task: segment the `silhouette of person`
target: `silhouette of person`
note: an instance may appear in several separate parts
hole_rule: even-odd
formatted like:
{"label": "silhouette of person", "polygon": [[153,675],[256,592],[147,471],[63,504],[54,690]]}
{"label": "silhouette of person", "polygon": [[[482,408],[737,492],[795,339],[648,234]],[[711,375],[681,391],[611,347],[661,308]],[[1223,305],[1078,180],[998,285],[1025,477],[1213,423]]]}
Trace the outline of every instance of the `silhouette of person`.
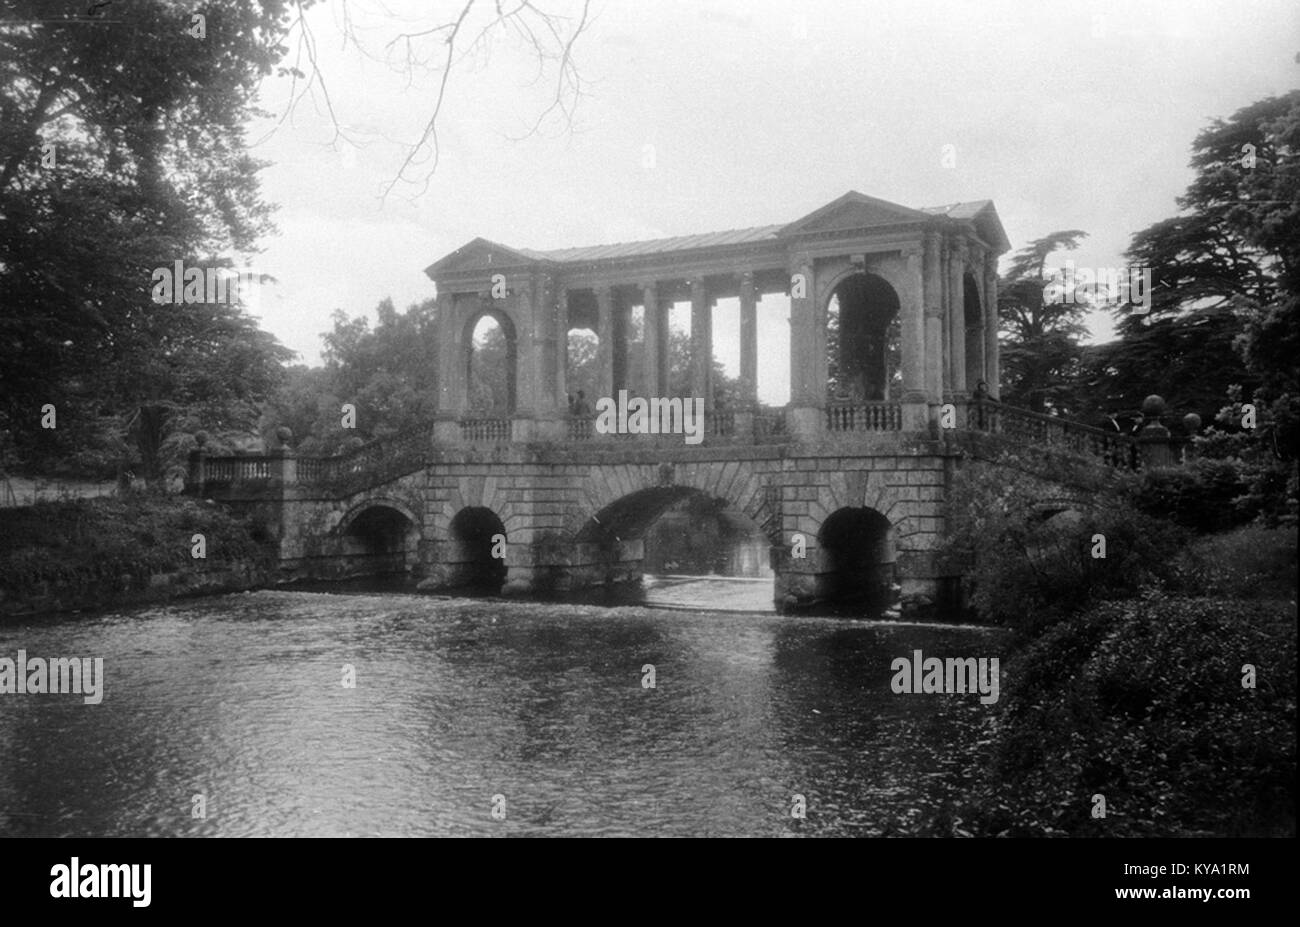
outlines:
{"label": "silhouette of person", "polygon": [[577,398],[573,407],[573,415],[580,417],[590,416],[593,410],[587,401],[583,390],[577,391]]}

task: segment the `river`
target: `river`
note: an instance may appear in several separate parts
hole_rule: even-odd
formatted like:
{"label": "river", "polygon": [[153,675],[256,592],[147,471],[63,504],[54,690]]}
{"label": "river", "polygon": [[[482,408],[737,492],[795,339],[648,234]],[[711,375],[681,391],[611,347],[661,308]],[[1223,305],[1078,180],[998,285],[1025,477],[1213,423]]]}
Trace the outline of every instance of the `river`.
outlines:
{"label": "river", "polygon": [[[990,629],[694,609],[683,578],[663,579],[650,586],[650,606],[616,607],[405,595],[264,591],[95,614],[68,615],[0,627],[0,657],[103,657],[103,702],[89,705],[78,694],[0,693],[0,834],[97,836],[866,835],[924,833],[947,814],[990,713],[976,695],[894,694],[890,662],[919,648],[928,656],[1000,656],[1003,640]],[[761,605],[752,588],[723,582],[727,601]],[[805,816],[795,818],[796,795],[804,797]]]}

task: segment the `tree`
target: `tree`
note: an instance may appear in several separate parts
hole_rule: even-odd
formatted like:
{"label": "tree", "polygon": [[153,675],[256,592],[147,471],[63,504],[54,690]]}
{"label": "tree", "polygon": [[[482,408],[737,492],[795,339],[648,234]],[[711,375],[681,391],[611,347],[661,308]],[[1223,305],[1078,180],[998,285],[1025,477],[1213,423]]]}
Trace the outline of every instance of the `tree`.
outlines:
{"label": "tree", "polygon": [[[692,398],[708,398],[700,396],[693,386],[693,359],[691,337],[687,331],[670,328],[667,347],[668,361],[668,395],[673,397]],[[722,364],[716,357],[711,357],[714,401],[720,400],[729,407],[736,408],[742,404],[743,399],[738,378],[728,377]]]}
{"label": "tree", "polygon": [[[425,188],[440,161],[439,125],[454,77],[464,70],[467,58],[486,57],[496,42],[514,42],[537,66],[532,83],[542,89],[541,111],[522,137],[536,133],[555,115],[568,126],[583,92],[583,82],[573,51],[591,23],[590,0],[583,0],[570,17],[546,10],[530,0],[513,3],[462,0],[458,7],[443,7],[430,14],[416,13],[407,20],[412,27],[389,37],[380,53],[370,45],[376,31],[365,21],[375,12],[391,20],[393,14],[381,4],[341,0],[337,19],[345,48],[350,44],[363,55],[397,69],[413,84],[424,74],[432,75],[434,87],[425,123],[384,192],[386,197],[399,182],[409,181],[408,172],[422,168]],[[285,40],[295,41],[294,65],[284,70],[295,79],[286,116],[307,94],[329,114],[334,130],[334,141],[359,146],[348,127],[340,123],[317,59],[317,40],[306,14],[314,0],[293,0],[296,16]],[[321,100],[313,99],[319,88]]]}
{"label": "tree", "polygon": [[[267,406],[262,422],[262,434],[269,435],[279,426],[289,426],[300,453],[322,456],[337,453],[358,440],[365,442],[416,429],[430,422],[437,409],[438,364],[437,313],[436,300],[431,299],[412,305],[404,312],[397,311],[389,298],[378,304],[374,329],[363,315],[353,319],[338,309],[333,315],[333,329],[322,336],[324,366],[317,368],[295,367]],[[355,408],[354,428],[343,427],[344,403]]]}
{"label": "tree", "polygon": [[[204,38],[192,34],[191,10],[160,0],[115,5],[110,22],[90,22],[84,2],[13,0],[0,31],[0,273],[0,304],[20,310],[0,314],[0,423],[29,467],[64,463],[79,451],[125,452],[123,429],[131,423],[135,454],[154,486],[163,474],[162,448],[188,395],[213,404],[200,418],[222,406],[257,401],[283,354],[232,306],[153,304],[152,270],[175,262],[229,264],[233,254],[247,254],[270,225],[270,208],[260,199],[256,162],[246,154],[242,125],[251,114],[256,86],[285,49],[277,41],[289,14],[286,0],[206,3]],[[48,403],[58,409],[58,428],[40,429],[37,411]]]}
{"label": "tree", "polygon": [[998,313],[1004,338],[1001,346],[1002,400],[1039,412],[1054,411],[1069,415],[1076,404],[1073,393],[1081,349],[1080,340],[1086,329],[1082,321],[1090,303],[1085,299],[1077,299],[1075,293],[1062,293],[1058,301],[1045,300],[1048,258],[1059,249],[1074,250],[1086,233],[1079,230],[1057,231],[1032,242],[1015,254],[999,286]]}
{"label": "tree", "polygon": [[1281,454],[1296,456],[1300,396],[1295,349],[1300,343],[1300,156],[1300,90],[1245,106],[1226,121],[1217,119],[1194,140],[1192,164],[1197,175],[1177,203],[1184,213],[1136,233],[1127,255],[1131,261],[1151,269],[1152,297],[1149,314],[1138,313],[1131,304],[1119,308],[1121,339],[1101,354],[1092,389],[1107,401],[1133,405],[1149,392],[1160,392],[1174,409],[1197,412],[1209,421],[1231,387],[1241,387],[1241,400],[1256,399],[1268,412],[1265,429]]}

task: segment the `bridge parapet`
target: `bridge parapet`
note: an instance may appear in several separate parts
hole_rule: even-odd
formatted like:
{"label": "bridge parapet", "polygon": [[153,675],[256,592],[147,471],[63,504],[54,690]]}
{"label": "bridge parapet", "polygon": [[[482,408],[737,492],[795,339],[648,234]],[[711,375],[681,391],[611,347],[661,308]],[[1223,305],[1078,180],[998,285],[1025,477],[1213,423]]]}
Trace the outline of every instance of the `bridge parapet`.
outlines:
{"label": "bridge parapet", "polygon": [[[894,444],[939,439],[946,431],[937,425],[944,406],[890,402],[834,402],[821,409],[816,421],[797,417],[795,409],[763,407],[713,411],[699,444],[685,444],[682,435],[601,434],[592,418],[476,418],[439,421],[409,433],[375,441],[334,457],[299,457],[285,447],[264,455],[206,456],[201,448],[192,456],[187,491],[227,499],[271,499],[286,494],[340,496],[370,488],[461,453],[504,454],[508,447],[564,450],[574,448],[646,451],[659,458],[700,455],[710,449],[751,447],[759,453],[784,454],[778,447],[859,446],[881,454]],[[1047,452],[1064,452],[1120,471],[1167,465],[1181,458],[1180,441],[1154,421],[1139,435],[1124,435],[989,400],[957,401],[957,433],[992,436]]]}
{"label": "bridge parapet", "polygon": [[1143,463],[1138,437],[1108,431],[1061,418],[987,400],[973,400],[966,405],[966,424],[969,429],[1003,436],[1020,443],[1047,449],[1068,451],[1091,456],[1108,466],[1120,469],[1140,469]]}

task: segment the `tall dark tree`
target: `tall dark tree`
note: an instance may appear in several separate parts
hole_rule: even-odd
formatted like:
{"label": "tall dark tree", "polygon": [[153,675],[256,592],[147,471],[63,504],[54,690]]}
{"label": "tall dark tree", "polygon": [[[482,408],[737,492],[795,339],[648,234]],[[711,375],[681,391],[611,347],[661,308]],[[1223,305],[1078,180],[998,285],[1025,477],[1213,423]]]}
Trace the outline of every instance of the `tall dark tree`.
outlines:
{"label": "tall dark tree", "polygon": [[1076,411],[1074,387],[1081,350],[1080,341],[1085,332],[1084,317],[1090,305],[1087,299],[1070,292],[1059,293],[1060,299],[1045,298],[1045,290],[1049,284],[1048,259],[1058,250],[1075,250],[1086,232],[1066,229],[1033,241],[1016,253],[999,285],[998,311],[1003,338],[1001,348],[1002,400],[1039,412],[1054,411],[1069,415]]}
{"label": "tall dark tree", "polygon": [[1173,410],[1198,412],[1208,421],[1222,404],[1230,386],[1241,386],[1244,399],[1256,398],[1269,409],[1270,423],[1281,430],[1279,445],[1296,454],[1297,387],[1296,354],[1287,348],[1300,342],[1297,302],[1300,288],[1300,90],[1244,107],[1227,120],[1216,120],[1194,140],[1192,164],[1197,176],[1177,202],[1183,213],[1136,233],[1127,255],[1131,262],[1149,268],[1153,282],[1149,314],[1130,304],[1119,307],[1119,340],[1099,351],[1089,364],[1087,389],[1097,405],[1132,406],[1153,391],[1164,396]]}
{"label": "tall dark tree", "polygon": [[[174,433],[179,410],[198,399],[213,406],[200,416],[261,400],[283,354],[232,305],[154,304],[152,270],[180,261],[218,264],[249,253],[270,226],[270,208],[259,198],[258,163],[246,154],[243,128],[259,81],[285,51],[278,41],[289,17],[289,0],[216,0],[197,10],[165,0],[118,3],[92,17],[87,4],[70,0],[9,0],[0,29],[0,277],[0,425],[28,465],[47,466],[83,451],[92,435],[132,436],[140,467],[155,484],[163,473],[162,447]],[[39,411],[47,404],[57,408],[57,428],[41,429]]]}

